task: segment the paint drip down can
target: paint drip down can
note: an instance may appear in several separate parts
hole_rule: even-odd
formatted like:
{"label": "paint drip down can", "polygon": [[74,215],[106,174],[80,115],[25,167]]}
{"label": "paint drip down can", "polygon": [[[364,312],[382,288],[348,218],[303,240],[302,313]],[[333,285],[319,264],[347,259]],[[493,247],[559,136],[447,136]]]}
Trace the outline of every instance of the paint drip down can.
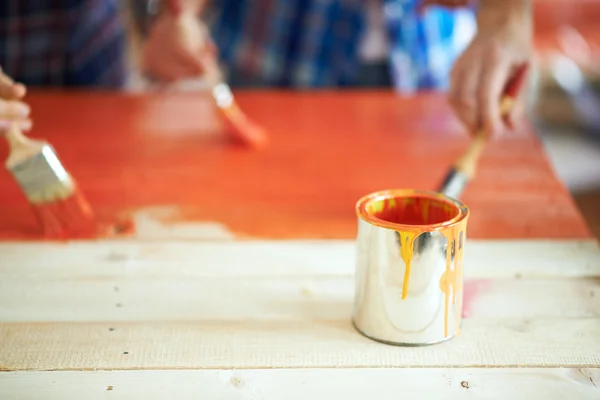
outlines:
{"label": "paint drip down can", "polygon": [[365,336],[374,340],[395,345],[414,346],[438,343],[451,338],[460,332],[463,303],[463,277],[462,268],[469,211],[465,205],[457,200],[438,193],[405,189],[395,189],[372,193],[360,199],[356,205],[358,224],[356,247],[355,300],[352,320],[356,329]]}

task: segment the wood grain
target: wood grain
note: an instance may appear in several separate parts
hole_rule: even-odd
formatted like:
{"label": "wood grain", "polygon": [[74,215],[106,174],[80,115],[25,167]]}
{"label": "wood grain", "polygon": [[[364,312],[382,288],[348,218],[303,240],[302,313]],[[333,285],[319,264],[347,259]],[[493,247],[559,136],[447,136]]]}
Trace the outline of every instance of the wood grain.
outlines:
{"label": "wood grain", "polygon": [[353,329],[348,314],[342,320],[266,320],[244,319],[233,321],[218,320],[185,322],[160,320],[155,322],[118,322],[1,323],[0,330],[3,345],[0,351],[0,369],[9,371],[20,370],[168,369],[295,368],[454,367],[600,367],[600,318],[549,318],[517,319],[474,318],[464,319],[462,335],[442,344],[424,347],[398,347],[381,344],[361,336]]}
{"label": "wood grain", "polygon": [[[235,95],[245,112],[268,130],[271,144],[263,151],[251,151],[227,141],[208,94],[201,93],[132,95],[128,94],[33,91],[28,96],[36,121],[32,136],[46,138],[54,145],[61,160],[79,183],[99,216],[109,220],[159,206],[172,206],[178,213],[167,217],[155,216],[165,225],[181,222],[208,222],[222,226],[238,238],[354,238],[356,234],[355,202],[362,196],[372,191],[400,187],[435,189],[451,164],[471,141],[453,115],[443,94],[426,94],[405,98],[390,92],[343,92],[293,93],[270,91],[240,91]],[[479,175],[465,192],[464,199],[471,209],[469,236],[475,238],[501,239],[516,238],[592,238],[591,234],[564,185],[556,178],[540,142],[527,124],[521,124],[517,132],[489,145],[482,156]],[[19,190],[7,172],[2,170],[0,176],[0,240],[40,238],[33,216]],[[61,113],[66,109],[76,109],[77,113]],[[6,150],[0,150],[0,159],[4,158]]]}
{"label": "wood grain", "polygon": [[[57,279],[61,278],[106,280],[129,277],[142,278],[182,278],[264,276],[270,277],[308,275],[321,276],[349,275],[354,273],[355,240],[288,240],[268,241],[258,240],[236,241],[173,241],[106,240],[98,242],[79,241],[66,243],[22,242],[0,242],[0,279],[15,277],[26,279]],[[468,239],[464,259],[464,268],[467,277],[476,279],[487,278],[527,278],[594,277],[600,276],[600,244],[594,240],[490,240]]]}
{"label": "wood grain", "polygon": [[[279,320],[305,322],[325,320],[347,320],[352,314],[354,280],[352,275],[332,277],[313,275],[278,277],[244,277],[164,278],[160,276],[143,277],[126,272],[108,279],[86,278],[3,279],[0,283],[0,304],[5,306],[0,309],[0,322],[72,321],[134,322],[155,321],[275,321]],[[600,317],[600,279],[507,279],[479,280],[466,278],[465,287],[465,315],[470,317],[509,318],[575,318]]]}
{"label": "wood grain", "polygon": [[379,368],[375,369],[217,370],[193,370],[179,371],[167,370],[145,371],[27,372],[0,373],[0,397],[4,400],[47,400],[98,399],[124,399],[142,398],[147,400],[172,398],[180,400],[197,399],[210,399],[237,400],[241,399],[264,400],[284,399],[288,400],[319,399],[326,393],[328,397],[333,393],[349,400],[372,398],[383,400],[397,400],[399,396],[413,399],[422,398],[430,399],[447,398],[455,399],[518,400],[529,400],[537,398],[548,400],[576,399],[581,400],[596,400],[600,394],[600,369],[596,368],[494,368],[484,369],[464,368],[398,369]]}
{"label": "wood grain", "polygon": [[[0,275],[0,368],[6,370],[52,370],[214,368],[423,367],[530,366],[559,367],[597,367],[600,363],[600,290],[598,265],[600,250],[595,242],[567,241],[498,243],[473,240],[473,255],[465,266],[465,315],[463,334],[446,343],[422,348],[400,348],[379,344],[361,336],[352,328],[350,320],[353,295],[353,247],[350,241],[330,241],[179,243],[124,242],[52,244],[35,245],[30,243],[1,244]],[[495,270],[515,259],[507,273]],[[503,244],[514,253],[502,253]]]}

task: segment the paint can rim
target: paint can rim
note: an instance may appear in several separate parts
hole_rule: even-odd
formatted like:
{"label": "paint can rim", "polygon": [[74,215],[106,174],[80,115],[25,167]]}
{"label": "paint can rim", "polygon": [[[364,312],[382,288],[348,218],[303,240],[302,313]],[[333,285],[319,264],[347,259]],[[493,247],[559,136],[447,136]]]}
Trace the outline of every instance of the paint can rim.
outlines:
{"label": "paint can rim", "polygon": [[[409,231],[430,232],[442,230],[456,225],[469,218],[470,210],[466,204],[454,198],[445,195],[439,192],[422,190],[397,188],[398,189],[388,189],[372,192],[360,198],[357,202],[355,208],[356,215],[361,219],[373,225],[384,228],[400,231]],[[457,214],[451,219],[439,223],[418,225],[402,224],[388,221],[381,219],[366,210],[368,205],[375,201],[387,200],[393,198],[424,198],[432,200],[439,201],[449,204],[457,210]]]}

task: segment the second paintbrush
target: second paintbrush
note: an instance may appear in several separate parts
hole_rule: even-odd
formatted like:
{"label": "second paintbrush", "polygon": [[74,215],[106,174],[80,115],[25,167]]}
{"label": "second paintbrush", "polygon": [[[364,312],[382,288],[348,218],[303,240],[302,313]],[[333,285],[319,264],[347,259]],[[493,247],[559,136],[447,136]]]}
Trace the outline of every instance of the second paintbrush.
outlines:
{"label": "second paintbrush", "polygon": [[[214,102],[220,113],[228,123],[231,134],[245,144],[255,148],[259,148],[264,147],[267,141],[267,137],[263,128],[247,117],[238,105],[234,97],[230,87],[223,78],[223,74],[216,61],[204,58],[201,60],[204,71],[204,77],[209,85]],[[166,4],[168,11],[177,21],[183,34],[183,39],[186,40],[189,48],[196,49],[202,47],[197,36],[189,33],[194,31],[193,24],[197,24],[196,17],[184,14],[181,0],[168,0]]]}

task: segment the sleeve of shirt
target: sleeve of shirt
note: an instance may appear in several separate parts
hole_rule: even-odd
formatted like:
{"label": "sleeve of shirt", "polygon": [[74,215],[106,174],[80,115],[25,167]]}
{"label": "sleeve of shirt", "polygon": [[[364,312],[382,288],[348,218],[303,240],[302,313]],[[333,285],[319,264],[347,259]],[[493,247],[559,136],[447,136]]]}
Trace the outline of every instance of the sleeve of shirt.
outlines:
{"label": "sleeve of shirt", "polygon": [[455,60],[468,44],[476,30],[475,17],[473,9],[462,9],[450,10],[439,7],[431,7],[421,13],[417,12],[416,0],[385,0],[385,12],[390,40],[390,52],[391,72],[395,87],[400,92],[408,93],[425,89],[443,90],[447,88],[451,69]]}
{"label": "sleeve of shirt", "polygon": [[68,70],[66,84],[73,86],[90,86],[112,88],[122,87],[125,83],[127,74],[127,41],[124,20],[116,0],[84,0],[74,12],[73,32],[70,37]]}

